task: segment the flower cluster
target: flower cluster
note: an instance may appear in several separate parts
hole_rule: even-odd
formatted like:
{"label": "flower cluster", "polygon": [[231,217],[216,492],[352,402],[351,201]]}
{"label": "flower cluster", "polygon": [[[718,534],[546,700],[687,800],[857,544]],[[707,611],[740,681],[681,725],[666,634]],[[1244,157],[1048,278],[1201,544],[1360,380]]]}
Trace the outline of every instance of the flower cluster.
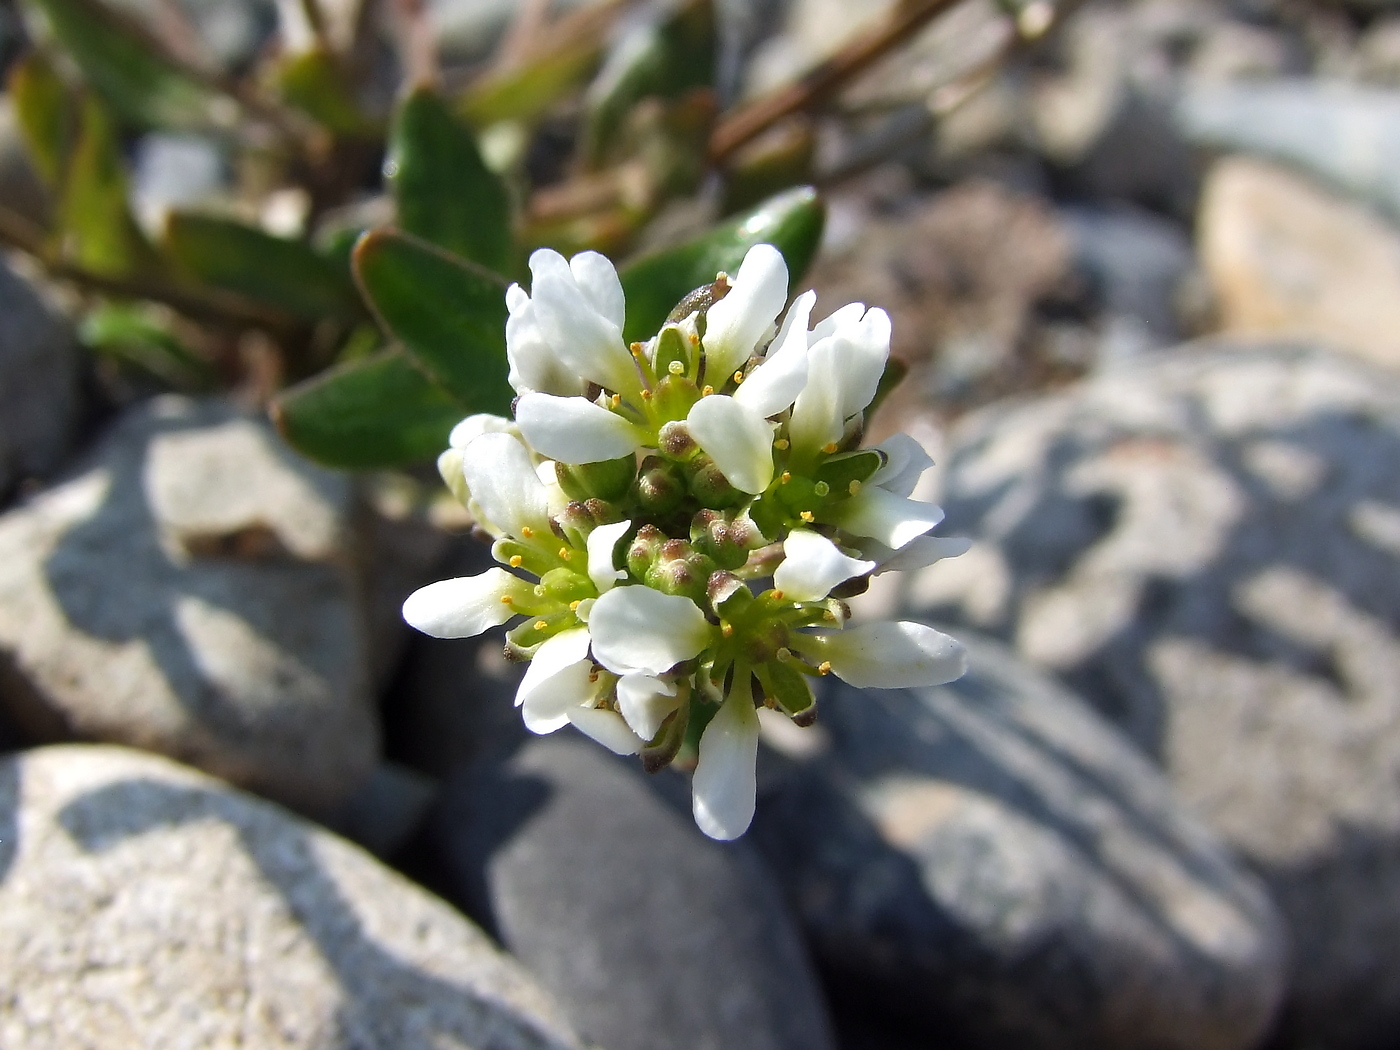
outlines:
{"label": "flower cluster", "polygon": [[849,597],[880,572],[918,567],[963,551],[963,543],[930,535],[942,512],[910,495],[932,460],[908,435],[861,449],[863,418],[887,364],[891,323],[884,311],[852,303],[811,326],[815,294],[806,291],[786,310],[789,272],[775,247],[752,247],[732,281],[726,274],[687,296],[648,343],[624,344],[624,293],[612,264],[600,254],[533,253],[531,291],[510,287],[506,333],[515,418],[472,415],[455,428],[438,468],[493,541],[492,554],[503,567],[426,586],[406,600],[403,616],[418,629],[437,637],[467,637],[520,618],[507,635],[507,655],[530,662],[515,698],[529,730],[547,734],[569,723],[617,753],[641,755],[648,770],[660,769],[681,754],[694,763],[694,819],[707,835],[726,840],[744,833],[754,815],[758,706],[775,709],[803,726],[816,717],[811,677],[832,673],[859,687],[890,688],[944,683],[962,674],[965,659],[958,642],[924,625],[903,621],[847,627]]}

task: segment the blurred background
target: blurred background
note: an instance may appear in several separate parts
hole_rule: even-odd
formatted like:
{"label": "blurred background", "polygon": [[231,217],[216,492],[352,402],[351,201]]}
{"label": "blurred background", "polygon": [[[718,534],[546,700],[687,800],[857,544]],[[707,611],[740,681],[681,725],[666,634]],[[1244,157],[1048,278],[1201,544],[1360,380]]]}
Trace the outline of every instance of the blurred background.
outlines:
{"label": "blurred background", "polygon": [[[1400,7],[1385,0],[0,0],[0,959],[0,1044],[6,1047],[603,1048],[607,1050],[1400,1050]],[[739,843],[709,842],[691,824],[684,773],[650,776],[568,732],[530,738],[511,703],[519,674],[494,639],[411,638],[398,608],[424,582],[483,571],[490,557],[431,469],[452,424],[470,411],[506,412],[502,296],[534,247],[604,251],[621,265],[631,337],[645,337],[679,297],[765,239],[779,245],[822,316],[853,300],[890,311],[897,364],[868,440],[907,430],[939,463],[920,484],[971,551],[908,575],[885,574],[851,602],[858,615],[928,619],[968,643],[972,669],[949,687],[862,693],[826,679],[815,728],[765,721],[756,823]]]}

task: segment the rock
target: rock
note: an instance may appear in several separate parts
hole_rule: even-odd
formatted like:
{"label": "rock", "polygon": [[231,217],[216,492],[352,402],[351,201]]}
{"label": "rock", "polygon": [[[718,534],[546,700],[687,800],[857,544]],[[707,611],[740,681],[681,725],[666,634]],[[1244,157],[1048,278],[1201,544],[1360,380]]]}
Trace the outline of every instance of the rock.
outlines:
{"label": "rock", "polygon": [[362,588],[351,544],[352,492],[348,479],[312,466],[284,447],[266,424],[222,404],[165,397],[122,418],[74,476],[0,518],[0,703],[37,741],[83,739],[122,743],[164,753],[309,812],[326,813],[344,800],[377,765],[378,729],[368,683]]}
{"label": "rock", "polygon": [[923,1035],[963,1045],[1048,1050],[1248,1050],[1264,1034],[1281,994],[1284,963],[1281,923],[1258,883],[1175,801],[1165,781],[1129,743],[1079,700],[999,646],[960,629],[970,655],[970,672],[949,686],[923,691],[858,691],[837,683],[819,700],[822,747],[765,776],[753,833],[796,907],[832,988],[922,1028]]}
{"label": "rock", "polygon": [[1302,79],[1197,85],[1184,93],[1175,110],[1175,119],[1183,134],[1198,145],[1250,153],[1296,165],[1400,220],[1400,95],[1393,91]]}
{"label": "rock", "polygon": [[1058,673],[1160,761],[1180,796],[1262,875],[1291,927],[1295,960],[1280,1046],[1343,1049],[1388,1045],[1400,1021],[1400,755],[1400,378],[1352,360],[1310,349],[1202,347],[1111,373],[1035,401],[990,408],[965,419],[949,437],[941,503],[949,514],[941,532],[974,536],[973,551],[910,580],[905,604],[982,624],[1013,639],[1021,654]]}
{"label": "rock", "polygon": [[1220,326],[1225,333],[1238,336],[1295,338],[1346,350],[1374,363],[1400,368],[1400,344],[1393,334],[1400,329],[1400,233],[1362,207],[1339,198],[1278,167],[1241,157],[1220,161],[1211,172],[1203,194],[1199,224],[1201,261],[1214,290]]}
{"label": "rock", "polygon": [[9,990],[0,1017],[0,1044],[36,1050],[84,1047],[258,1047],[270,1050],[421,1050],[449,1046],[487,1050],[579,1050],[580,1044],[538,987],[461,915],[341,839],[166,759],[108,746],[69,745],[32,751],[0,761],[0,983]]}
{"label": "rock", "polygon": [[486,760],[465,767],[449,782],[438,818],[439,840],[457,898],[536,974],[584,1036],[612,1050],[715,1050],[723,1048],[817,1050],[833,1046],[824,1007],[791,919],[780,901],[772,877],[748,846],[709,841],[693,826],[685,784],[669,773],[651,786],[680,788],[681,799],[664,799],[649,788],[633,758],[625,765],[590,741],[555,737],[532,742],[504,764]]}
{"label": "rock", "polygon": [[23,478],[45,475],[57,468],[74,438],[81,411],[79,354],[72,329],[40,296],[37,291],[0,261],[0,500],[4,499]]}
{"label": "rock", "polygon": [[384,762],[376,770],[327,822],[332,829],[383,859],[392,860],[410,843],[426,819],[440,787],[437,781],[414,770],[392,762]]}

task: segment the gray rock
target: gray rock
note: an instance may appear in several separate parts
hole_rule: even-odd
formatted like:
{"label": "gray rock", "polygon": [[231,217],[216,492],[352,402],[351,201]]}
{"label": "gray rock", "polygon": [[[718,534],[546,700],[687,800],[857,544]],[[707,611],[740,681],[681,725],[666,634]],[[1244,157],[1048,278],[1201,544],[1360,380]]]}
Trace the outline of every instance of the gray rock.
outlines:
{"label": "gray rock", "polygon": [[1196,85],[1182,95],[1175,112],[1176,123],[1190,140],[1204,146],[1247,152],[1287,162],[1336,185],[1395,218],[1400,218],[1400,92],[1304,79],[1282,79],[1275,82]]}
{"label": "gray rock", "polygon": [[45,475],[56,468],[72,443],[80,414],[80,359],[73,332],[67,322],[40,297],[39,293],[0,261],[0,499],[4,498],[22,478]]}
{"label": "gray rock", "polygon": [[1179,794],[1263,876],[1290,925],[1296,951],[1282,1045],[1356,1048],[1388,1044],[1400,1021],[1400,672],[1400,378],[1356,361],[1302,349],[1197,347],[1026,403],[1002,405],[968,418],[950,435],[941,503],[949,511],[945,531],[977,539],[969,554],[910,580],[906,603],[986,626],[1013,639],[1023,656],[1058,672],[1161,762]]}
{"label": "gray rock", "polygon": [[1161,775],[1090,708],[1001,647],[961,629],[971,659],[968,675],[949,686],[925,691],[858,691],[837,683],[820,699],[820,748],[766,772],[753,833],[796,905],[831,985],[922,1028],[925,1037],[1024,1050],[1247,1050],[1263,1035],[1281,995],[1284,966],[1281,922],[1258,883],[1236,865],[1215,839],[1177,804]]}
{"label": "gray rock", "polygon": [[692,824],[684,782],[669,774],[652,786],[680,788],[681,799],[666,800],[649,788],[634,760],[623,764],[591,741],[554,737],[530,743],[505,765],[487,760],[466,767],[448,784],[437,831],[457,897],[556,995],[579,1032],[612,1050],[777,1050],[821,1050],[832,1046],[826,1012],[794,926],[779,897],[771,875],[747,846],[709,841]]}
{"label": "gray rock", "polygon": [[362,589],[349,533],[353,504],[349,480],[312,466],[285,449],[265,423],[221,404],[166,397],[128,414],[111,430],[77,475],[0,518],[0,703],[37,740],[87,739],[123,743],[170,755],[306,811],[322,813],[340,804],[377,765],[378,729],[368,684]]}
{"label": "gray rock", "polygon": [[436,780],[407,767],[391,762],[384,762],[326,823],[335,831],[383,859],[392,859],[409,844],[427,818],[441,786]]}
{"label": "gray rock", "polygon": [[166,759],[113,747],[73,745],[36,750],[0,761],[0,983],[7,989],[0,1017],[0,1044],[32,1050],[68,1050],[75,1047],[260,1047],[269,1050],[425,1050],[448,1046],[488,1050],[579,1050],[580,1045],[550,1001],[525,974],[458,913],[341,839]]}

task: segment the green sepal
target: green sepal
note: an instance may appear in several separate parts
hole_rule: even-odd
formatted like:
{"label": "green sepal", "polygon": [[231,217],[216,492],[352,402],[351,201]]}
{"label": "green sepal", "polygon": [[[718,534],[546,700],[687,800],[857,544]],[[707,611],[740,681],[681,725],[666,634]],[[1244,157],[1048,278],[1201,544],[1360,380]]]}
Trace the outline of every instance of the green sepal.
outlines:
{"label": "green sepal", "polygon": [[644,340],[656,333],[678,302],[698,287],[714,282],[717,272],[736,273],[748,249],[759,243],[771,243],[781,251],[788,265],[790,285],[795,287],[816,255],[825,219],[825,205],[815,189],[802,186],[770,198],[755,210],[725,222],[705,234],[682,245],[646,255],[625,266],[620,273],[627,304],[625,342]]}
{"label": "green sepal", "polygon": [[510,194],[503,180],[485,165],[473,132],[454,115],[445,101],[430,88],[420,87],[411,92],[398,107],[390,132],[385,173],[397,205],[398,223],[406,231],[496,272],[511,273],[515,265]]}
{"label": "green sepal", "polygon": [[352,363],[338,366],[282,392],[271,404],[271,415],[284,438],[304,455],[330,466],[351,469],[368,469],[403,465],[434,459],[447,445],[448,434],[465,413],[457,402],[398,349],[385,351]]}
{"label": "green sepal", "polygon": [[383,326],[425,370],[453,394],[466,411],[508,415],[514,394],[509,384],[505,343],[506,283],[499,275],[414,237],[394,230],[375,230],[363,236],[353,254],[353,270],[365,299]]}
{"label": "green sepal", "polygon": [[683,681],[678,683],[680,702],[676,710],[664,720],[653,739],[647,743],[640,753],[644,770],[649,773],[655,773],[669,765],[677,756],[686,738],[691,708],[689,686]]}
{"label": "green sepal", "polygon": [[807,676],[789,663],[779,660],[772,660],[756,667],[755,672],[768,697],[775,701],[784,713],[802,725],[810,725],[815,719],[815,700]]}
{"label": "green sepal", "polygon": [[864,483],[886,463],[887,457],[878,449],[862,449],[830,456],[816,469],[816,480],[828,483],[833,494],[839,497],[849,494],[849,486],[852,481]]}

